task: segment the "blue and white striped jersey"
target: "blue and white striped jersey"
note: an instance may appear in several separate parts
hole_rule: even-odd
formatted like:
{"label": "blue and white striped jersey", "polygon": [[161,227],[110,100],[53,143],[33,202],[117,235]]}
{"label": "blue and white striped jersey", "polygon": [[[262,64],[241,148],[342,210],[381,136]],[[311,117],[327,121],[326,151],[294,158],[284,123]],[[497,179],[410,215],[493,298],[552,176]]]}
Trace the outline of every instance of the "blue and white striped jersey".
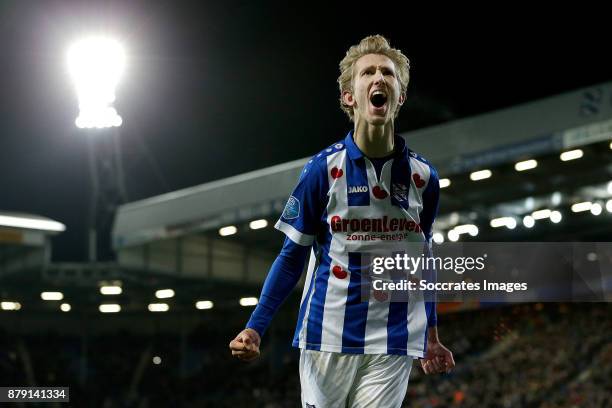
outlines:
{"label": "blue and white striped jersey", "polygon": [[301,348],[333,352],[365,354],[397,354],[424,357],[427,327],[436,324],[435,303],[422,301],[389,302],[376,293],[366,301],[362,300],[362,274],[364,258],[374,253],[391,253],[408,243],[430,243],[433,223],[438,208],[439,182],[436,171],[429,163],[407,148],[403,138],[395,135],[395,148],[392,158],[384,164],[379,178],[369,158],[363,155],[355,143],[352,130],[346,138],[315,155],[306,165],[275,227],[286,234],[294,242],[305,246],[314,245],[309,262],[293,345]]}

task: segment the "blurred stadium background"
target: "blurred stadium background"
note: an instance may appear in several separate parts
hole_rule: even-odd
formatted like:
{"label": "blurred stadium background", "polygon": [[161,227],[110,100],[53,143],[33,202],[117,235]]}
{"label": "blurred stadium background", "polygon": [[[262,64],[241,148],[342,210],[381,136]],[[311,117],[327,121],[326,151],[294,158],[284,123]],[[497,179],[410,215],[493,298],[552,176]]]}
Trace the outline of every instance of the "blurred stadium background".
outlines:
{"label": "blurred stadium background", "polygon": [[[32,214],[0,213],[0,385],[70,386],[72,407],[290,407],[298,405],[297,351],[289,347],[300,297],[297,290],[285,304],[264,339],[262,358],[250,365],[232,361],[226,344],[246,323],[268,269],[282,242],[282,235],[272,228],[307,158],[117,206],[112,212],[112,244],[117,260],[79,263],[52,262],[53,237],[63,232],[62,223]],[[434,162],[443,180],[440,214],[435,225],[436,241],[610,241],[612,226],[612,83],[604,83],[501,110],[404,133],[410,147]],[[415,364],[405,406],[416,407],[518,407],[601,407],[612,406],[612,308],[609,303],[542,303],[489,307],[477,304],[439,304],[441,338],[454,352],[458,367],[451,375],[425,378]],[[119,186],[111,183],[109,196]]]}

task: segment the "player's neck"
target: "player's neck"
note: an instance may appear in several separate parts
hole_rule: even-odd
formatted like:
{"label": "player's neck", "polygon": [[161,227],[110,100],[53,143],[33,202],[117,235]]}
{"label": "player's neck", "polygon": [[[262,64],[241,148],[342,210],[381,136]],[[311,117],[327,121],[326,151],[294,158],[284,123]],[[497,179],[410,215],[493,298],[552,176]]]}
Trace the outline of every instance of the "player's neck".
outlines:
{"label": "player's neck", "polygon": [[393,152],[394,148],[394,127],[393,122],[379,126],[370,124],[365,121],[357,121],[355,125],[354,134],[354,139],[355,143],[359,148],[363,154],[370,158],[381,158],[387,156]]}

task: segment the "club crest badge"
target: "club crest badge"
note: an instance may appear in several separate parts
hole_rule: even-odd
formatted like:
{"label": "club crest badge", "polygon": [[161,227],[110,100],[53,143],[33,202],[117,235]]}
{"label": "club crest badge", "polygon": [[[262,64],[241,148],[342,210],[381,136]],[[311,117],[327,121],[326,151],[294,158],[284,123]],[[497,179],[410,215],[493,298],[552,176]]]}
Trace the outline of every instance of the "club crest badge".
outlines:
{"label": "club crest badge", "polygon": [[393,197],[398,201],[405,201],[407,200],[408,192],[407,186],[402,184],[395,183],[392,185],[393,189]]}

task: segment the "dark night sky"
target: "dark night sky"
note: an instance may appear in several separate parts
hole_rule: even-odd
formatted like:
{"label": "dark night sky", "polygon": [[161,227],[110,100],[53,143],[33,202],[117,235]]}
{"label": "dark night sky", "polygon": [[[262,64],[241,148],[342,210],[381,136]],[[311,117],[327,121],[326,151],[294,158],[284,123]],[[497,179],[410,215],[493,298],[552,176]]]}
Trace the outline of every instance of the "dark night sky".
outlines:
{"label": "dark night sky", "polygon": [[[28,212],[47,216],[65,223],[69,229],[55,240],[55,261],[76,261],[85,258],[85,228],[88,204],[87,146],[84,133],[73,127],[78,105],[66,69],[66,50],[71,41],[87,33],[109,33],[124,43],[128,53],[128,68],[118,90],[116,107],[125,120],[121,130],[129,200],[135,200],[311,155],[344,135],[350,124],[337,105],[337,65],[349,46],[368,34],[381,33],[411,59],[411,80],[407,102],[395,128],[400,132],[501,108],[606,81],[612,80],[609,25],[602,10],[551,10],[537,16],[532,9],[505,9],[500,5],[494,9],[456,10],[402,10],[392,3],[370,3],[364,7],[352,2],[327,2],[322,7],[251,1],[239,2],[105,1],[93,2],[43,1],[0,1],[1,102],[0,107],[0,210]],[[158,176],[146,153],[155,158],[162,177]],[[331,4],[345,4],[350,10],[336,10]]]}

